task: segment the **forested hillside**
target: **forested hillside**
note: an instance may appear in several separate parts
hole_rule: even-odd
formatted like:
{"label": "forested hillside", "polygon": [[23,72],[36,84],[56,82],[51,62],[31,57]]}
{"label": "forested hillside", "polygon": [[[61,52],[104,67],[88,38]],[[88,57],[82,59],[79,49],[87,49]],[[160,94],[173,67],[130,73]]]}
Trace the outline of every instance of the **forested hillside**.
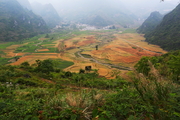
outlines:
{"label": "forested hillside", "polygon": [[156,12],[152,12],[150,15],[144,22],[137,30],[138,33],[147,34],[150,32],[151,32],[155,29],[158,24],[160,24],[160,23],[163,18],[163,14],[162,16],[159,12],[155,11]]}
{"label": "forested hillside", "polygon": [[147,42],[149,43],[156,44],[160,46],[164,49],[169,51],[171,50],[175,50],[180,49],[180,13],[180,3],[173,11],[164,16],[163,20],[162,21],[156,28],[156,29],[149,33],[145,35],[146,39]]}
{"label": "forested hillside", "polygon": [[28,38],[36,35],[39,34],[48,32],[48,28],[47,28],[46,24],[42,18],[34,14],[33,12],[23,8],[16,0],[1,0],[0,3],[0,41],[15,41],[20,40],[24,38]]}

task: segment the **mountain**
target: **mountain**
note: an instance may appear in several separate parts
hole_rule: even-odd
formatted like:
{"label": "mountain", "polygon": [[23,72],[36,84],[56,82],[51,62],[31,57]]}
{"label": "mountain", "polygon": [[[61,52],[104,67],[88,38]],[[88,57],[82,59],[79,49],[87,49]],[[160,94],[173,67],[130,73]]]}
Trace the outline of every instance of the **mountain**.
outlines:
{"label": "mountain", "polygon": [[180,13],[180,3],[176,8],[166,15],[164,17],[162,21],[156,28],[156,29],[151,32],[147,34],[145,34],[146,41],[149,43],[156,44],[160,46],[164,49],[169,51],[171,50],[175,50],[180,49]]}
{"label": "mountain", "polygon": [[65,4],[64,6],[62,5],[56,6],[60,15],[65,19],[63,20],[87,24],[94,26],[101,27],[115,24],[123,26],[126,26],[133,25],[137,18],[126,8],[124,6],[119,0],[82,0],[72,0],[74,1],[72,5],[70,1],[67,1],[63,3]]}
{"label": "mountain", "polygon": [[155,11],[156,12],[152,12],[150,15],[144,22],[137,30],[138,33],[144,33],[142,34],[148,33],[154,30],[159,23],[160,25],[160,23],[163,18],[163,14],[162,16],[159,12]]}
{"label": "mountain", "polygon": [[30,37],[34,36],[38,34],[47,33],[48,31],[47,25],[46,24],[44,20],[40,17],[36,15],[32,12],[28,10],[23,8],[16,0],[1,0],[0,3],[0,41],[15,41]]}
{"label": "mountain", "polygon": [[41,16],[42,16],[42,17],[50,28],[53,28],[60,23],[61,19],[58,14],[54,7],[53,8],[52,4],[47,4],[43,5],[39,3],[35,2],[31,4],[34,14],[35,13]]}
{"label": "mountain", "polygon": [[133,24],[135,19],[134,18],[134,17],[125,13],[118,9],[110,7],[104,6],[102,7],[97,9],[90,13],[85,16],[87,17],[83,17],[80,21],[82,23],[88,24],[93,26],[102,27],[115,24],[118,25],[124,26],[128,26]]}
{"label": "mountain", "polygon": [[28,0],[17,0],[21,5],[22,6],[27,9],[30,10],[32,10],[31,6]]}

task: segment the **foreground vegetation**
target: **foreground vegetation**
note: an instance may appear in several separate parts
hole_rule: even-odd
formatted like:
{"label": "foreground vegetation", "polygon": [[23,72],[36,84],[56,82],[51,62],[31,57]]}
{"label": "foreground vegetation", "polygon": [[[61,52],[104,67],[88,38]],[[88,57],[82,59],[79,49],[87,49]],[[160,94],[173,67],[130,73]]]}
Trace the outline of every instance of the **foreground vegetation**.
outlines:
{"label": "foreground vegetation", "polygon": [[[66,120],[93,120],[97,119],[102,120],[137,120],[144,119],[175,120],[180,118],[180,108],[179,101],[180,103],[179,84],[179,76],[175,70],[179,70],[179,66],[174,65],[178,63],[180,51],[175,52],[166,54],[160,57],[146,58],[141,59],[139,63],[135,67],[136,71],[129,73],[132,78],[132,82],[128,82],[117,75],[116,79],[109,80],[99,77],[96,70],[90,71],[80,70],[80,73],[74,73],[62,71],[52,60],[45,60],[43,61],[37,60],[35,65],[31,66],[26,61],[19,66],[1,66],[0,73],[0,119],[3,120]],[[165,72],[163,66],[168,70],[169,74],[162,74]],[[153,60],[160,60],[155,65]]]}

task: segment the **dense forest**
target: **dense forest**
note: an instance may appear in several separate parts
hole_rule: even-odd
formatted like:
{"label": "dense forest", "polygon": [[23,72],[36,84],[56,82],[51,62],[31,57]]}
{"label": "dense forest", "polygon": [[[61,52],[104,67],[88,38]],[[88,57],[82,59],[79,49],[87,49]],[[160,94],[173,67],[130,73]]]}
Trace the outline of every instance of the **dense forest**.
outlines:
{"label": "dense forest", "polygon": [[40,17],[34,14],[33,12],[23,8],[16,0],[1,0],[0,3],[0,34],[0,41],[18,41],[22,39],[32,37],[39,34],[46,33],[48,32],[48,29],[46,24],[44,20]]}
{"label": "dense forest", "polygon": [[156,29],[149,33],[145,34],[146,40],[146,41],[150,43],[159,45],[160,46],[164,49],[169,51],[172,50],[176,50],[180,49],[180,38],[179,40],[180,34],[179,35],[180,27],[180,14],[179,16],[180,10],[180,3],[175,9],[166,15],[164,17],[162,21],[156,28]]}

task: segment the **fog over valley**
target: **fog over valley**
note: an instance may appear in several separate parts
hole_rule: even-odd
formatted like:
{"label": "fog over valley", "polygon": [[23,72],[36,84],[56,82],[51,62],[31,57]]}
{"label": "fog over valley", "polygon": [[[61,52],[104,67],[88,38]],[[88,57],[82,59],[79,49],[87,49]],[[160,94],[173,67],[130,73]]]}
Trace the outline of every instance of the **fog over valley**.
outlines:
{"label": "fog over valley", "polygon": [[105,5],[103,4],[113,5],[119,7],[123,6],[125,7],[132,12],[145,12],[145,11],[142,10],[146,10],[146,12],[151,12],[152,12],[156,10],[161,10],[158,12],[165,12],[169,10],[172,10],[179,2],[179,0],[166,0],[163,2],[159,0],[123,0],[50,0],[52,1],[46,0],[28,0],[32,3],[33,2],[38,2],[44,4],[51,3],[58,11],[60,14],[63,10],[65,11],[69,11],[69,9],[83,9],[86,11],[87,9],[91,9],[92,10],[97,8],[95,7],[99,7]]}

